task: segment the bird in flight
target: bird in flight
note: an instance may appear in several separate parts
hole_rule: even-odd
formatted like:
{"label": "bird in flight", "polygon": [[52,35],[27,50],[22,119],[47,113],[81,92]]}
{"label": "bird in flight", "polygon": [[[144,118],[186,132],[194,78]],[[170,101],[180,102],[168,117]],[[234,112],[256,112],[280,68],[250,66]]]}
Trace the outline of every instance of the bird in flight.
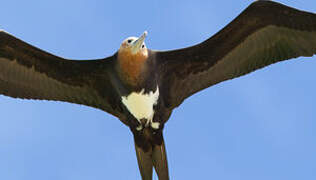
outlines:
{"label": "bird in flight", "polygon": [[115,116],[122,122],[129,127],[134,137],[136,153],[140,172],[143,180],[151,180],[154,168],[160,180],[165,180],[169,179],[167,159],[163,135],[163,129],[173,110],[180,105],[188,97],[202,90],[218,83],[244,75],[274,63],[302,56],[311,57],[316,53],[316,14],[302,11],[274,2],[265,0],[260,0],[254,2],[229,24],[213,36],[202,43],[186,48],[168,51],[149,50],[144,43],[148,33],[146,31],[139,37],[130,37],[124,40],[116,53],[112,56],[103,59],[91,60],[72,60],[61,58],[43,51],[26,43],[3,31],[0,31],[0,94],[16,98],[28,99],[61,101],[85,105],[100,109]]}

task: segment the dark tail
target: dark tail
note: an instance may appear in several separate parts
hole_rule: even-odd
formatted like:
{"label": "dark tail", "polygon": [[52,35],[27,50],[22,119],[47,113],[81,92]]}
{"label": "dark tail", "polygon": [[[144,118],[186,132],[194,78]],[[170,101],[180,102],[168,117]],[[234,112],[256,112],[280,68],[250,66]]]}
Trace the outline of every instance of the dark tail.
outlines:
{"label": "dark tail", "polygon": [[146,128],[139,132],[137,131],[133,131],[134,136],[136,153],[140,172],[143,180],[152,180],[152,176],[153,168],[154,167],[159,178],[159,180],[169,180],[169,177],[167,159],[166,152],[162,132],[155,132],[148,128]]}

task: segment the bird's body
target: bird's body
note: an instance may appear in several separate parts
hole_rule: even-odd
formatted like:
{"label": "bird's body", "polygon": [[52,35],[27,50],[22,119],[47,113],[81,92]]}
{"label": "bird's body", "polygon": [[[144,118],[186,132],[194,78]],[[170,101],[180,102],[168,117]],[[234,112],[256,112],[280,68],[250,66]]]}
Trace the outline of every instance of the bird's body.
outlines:
{"label": "bird's body", "polygon": [[177,107],[188,97],[206,88],[226,80],[235,78],[277,62],[301,56],[313,56],[316,52],[316,15],[291,8],[274,2],[261,0],[253,3],[231,23],[211,38],[199,44],[187,48],[169,51],[156,51],[147,49],[144,43],[147,32],[138,38],[132,37],[125,39],[118,50],[114,55],[104,59],[83,61],[67,60],[47,53],[27,44],[3,31],[0,32],[0,93],[12,97],[30,99],[39,99],[63,101],[85,105],[98,108],[115,116],[130,128],[134,136],[136,152],[141,173],[143,180],[152,179],[152,171],[154,167],[160,179],[169,179],[167,160],[163,136],[163,129],[173,110]]}
{"label": "bird's body", "polygon": [[[155,60],[153,52],[147,50],[144,43],[145,37],[147,36],[147,32],[143,32],[145,33],[138,39],[134,37],[131,37],[124,40],[118,52],[117,57],[117,74],[120,80],[116,83],[121,87],[115,87],[122,90],[118,91],[121,97],[121,102],[127,110],[131,116],[128,121],[134,121],[136,120],[139,124],[139,129],[141,129],[141,126],[150,126],[154,127],[159,128],[159,123],[152,123],[155,113],[154,106],[159,106],[158,102],[159,98],[159,88],[157,76],[155,69]],[[139,51],[133,52],[133,48],[137,45],[138,42],[138,47]],[[135,45],[131,44],[134,43]]]}
{"label": "bird's body", "polygon": [[154,129],[158,129],[159,127],[159,123],[157,123],[153,124],[152,120],[154,116],[155,113],[154,106],[157,105],[159,97],[159,90],[158,85],[155,90],[145,93],[145,89],[143,89],[139,92],[132,92],[128,95],[126,96],[122,96],[122,102],[126,107],[131,114],[137,119],[139,123],[142,123],[142,119],[146,120],[145,121],[145,125],[151,125]]}

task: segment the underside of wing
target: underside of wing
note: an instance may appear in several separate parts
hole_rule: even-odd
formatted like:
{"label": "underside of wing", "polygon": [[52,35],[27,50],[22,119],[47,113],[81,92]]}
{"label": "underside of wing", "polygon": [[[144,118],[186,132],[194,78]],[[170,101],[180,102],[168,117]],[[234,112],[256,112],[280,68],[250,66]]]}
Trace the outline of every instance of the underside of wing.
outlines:
{"label": "underside of wing", "polygon": [[20,40],[5,32],[1,31],[0,34],[0,94],[16,98],[28,99],[49,100],[68,102],[85,105],[101,109],[114,115],[119,116],[118,111],[109,103],[114,100],[111,95],[112,87],[106,71],[107,67],[112,61],[112,57],[101,60],[86,60],[82,61],[68,60],[52,55],[34,47]]}
{"label": "underside of wing", "polygon": [[235,78],[277,62],[301,56],[313,56],[316,52],[316,15],[311,13],[300,11],[272,1],[257,1],[252,4],[234,20],[222,30],[209,39],[202,43],[188,48],[171,51],[161,52],[157,52],[157,60],[160,64],[160,69],[162,76],[162,81],[165,82],[163,92],[165,96],[165,101],[170,108],[180,105],[183,100],[193,94],[203,89],[226,80]]}

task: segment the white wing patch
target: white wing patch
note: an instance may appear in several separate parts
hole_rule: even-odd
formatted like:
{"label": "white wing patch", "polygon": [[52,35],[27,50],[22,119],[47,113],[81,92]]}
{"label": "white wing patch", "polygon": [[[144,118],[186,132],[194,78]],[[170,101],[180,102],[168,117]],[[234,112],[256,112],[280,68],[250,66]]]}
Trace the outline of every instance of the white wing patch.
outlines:
{"label": "white wing patch", "polygon": [[156,105],[159,97],[159,89],[158,86],[155,92],[152,91],[146,94],[144,93],[144,89],[137,93],[135,92],[130,93],[128,96],[122,96],[122,102],[127,108],[132,115],[141,123],[140,119],[146,119],[147,121],[146,125],[150,124],[154,129],[158,129],[159,127],[159,123],[157,122],[152,122],[152,119],[154,115],[154,111],[153,106]]}

